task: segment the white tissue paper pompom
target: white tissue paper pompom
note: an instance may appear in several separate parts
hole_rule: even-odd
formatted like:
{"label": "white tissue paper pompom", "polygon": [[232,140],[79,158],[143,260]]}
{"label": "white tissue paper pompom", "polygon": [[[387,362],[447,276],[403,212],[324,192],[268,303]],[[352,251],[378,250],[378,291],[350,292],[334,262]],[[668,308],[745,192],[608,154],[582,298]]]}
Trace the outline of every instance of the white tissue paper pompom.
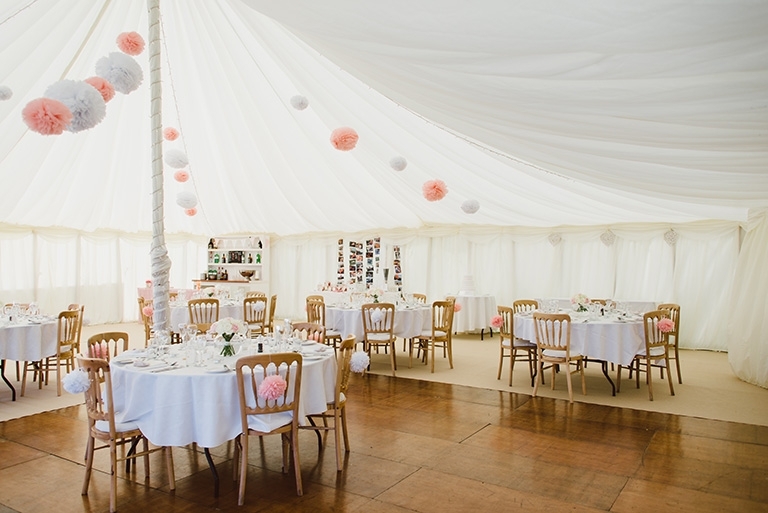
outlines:
{"label": "white tissue paper pompom", "polygon": [[141,67],[137,61],[132,57],[122,52],[112,52],[108,56],[100,58],[96,64],[96,74],[111,83],[115,90],[121,93],[127,94],[137,89],[143,80],[143,72]]}
{"label": "white tissue paper pompom", "polygon": [[369,364],[370,359],[367,353],[362,351],[357,351],[353,353],[350,359],[350,370],[356,373],[361,373],[365,371]]}
{"label": "white tissue paper pompom", "polygon": [[0,101],[4,101],[9,99],[12,97],[13,93],[10,87],[9,87],[5,85],[0,85]]}
{"label": "white tissue paper pompom", "polygon": [[189,209],[194,208],[197,204],[197,198],[195,194],[191,192],[186,191],[182,191],[177,194],[176,202],[180,206],[185,209]]}
{"label": "white tissue paper pompom", "polygon": [[301,95],[294,95],[290,100],[291,105],[298,110],[303,110],[307,108],[308,104],[308,99]]}
{"label": "white tissue paper pompom", "polygon": [[88,373],[81,369],[76,369],[76,370],[66,375],[62,380],[62,387],[69,393],[76,394],[83,393],[89,389],[91,384]]}
{"label": "white tissue paper pompom", "polygon": [[390,161],[390,166],[396,171],[403,171],[407,166],[407,162],[405,158],[401,156],[395,156]]}
{"label": "white tissue paper pompom", "polygon": [[106,114],[106,104],[100,92],[85,81],[62,80],[52,84],[45,90],[44,97],[60,101],[69,108],[73,116],[71,121],[66,130],[76,133],[93,127],[103,120]]}
{"label": "white tissue paper pompom", "polygon": [[173,168],[179,169],[185,167],[189,164],[188,157],[183,151],[175,149],[171,149],[166,151],[165,152],[164,159],[166,164]]}
{"label": "white tissue paper pompom", "polygon": [[461,208],[464,212],[468,214],[473,214],[479,210],[480,206],[479,201],[472,199],[462,202]]}
{"label": "white tissue paper pompom", "polygon": [[378,323],[383,321],[385,317],[385,314],[381,309],[377,308],[371,312],[370,317],[371,321],[374,323]]}

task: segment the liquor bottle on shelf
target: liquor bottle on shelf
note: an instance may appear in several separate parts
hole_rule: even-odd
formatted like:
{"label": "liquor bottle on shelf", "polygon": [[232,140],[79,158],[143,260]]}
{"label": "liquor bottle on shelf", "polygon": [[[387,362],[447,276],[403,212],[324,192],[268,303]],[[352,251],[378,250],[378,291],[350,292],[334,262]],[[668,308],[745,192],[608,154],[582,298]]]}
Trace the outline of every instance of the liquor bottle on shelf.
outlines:
{"label": "liquor bottle on shelf", "polygon": [[221,263],[226,263],[226,255],[227,254],[223,253],[221,259]]}
{"label": "liquor bottle on shelf", "polygon": [[213,262],[216,264],[218,264],[220,262],[220,258],[218,253],[215,253],[213,258]]}
{"label": "liquor bottle on shelf", "polygon": [[257,253],[256,258],[256,263],[259,264],[261,263],[261,254],[259,253]]}

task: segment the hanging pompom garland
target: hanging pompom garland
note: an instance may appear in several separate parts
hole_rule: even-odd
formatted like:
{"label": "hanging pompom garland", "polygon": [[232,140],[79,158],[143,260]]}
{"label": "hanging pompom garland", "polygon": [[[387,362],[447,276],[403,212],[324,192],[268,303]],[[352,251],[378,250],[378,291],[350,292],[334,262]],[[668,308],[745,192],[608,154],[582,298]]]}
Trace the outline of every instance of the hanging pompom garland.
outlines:
{"label": "hanging pompom garland", "polygon": [[111,83],[101,77],[97,76],[93,76],[86,79],[84,81],[96,89],[101,95],[105,103],[109,101],[114,98],[115,94],[115,90]]}
{"label": "hanging pompom garland", "polygon": [[197,198],[195,194],[191,192],[187,191],[182,191],[177,194],[176,201],[178,205],[185,209],[191,209],[197,206]]}
{"label": "hanging pompom garland", "polygon": [[73,115],[67,106],[60,101],[48,98],[39,98],[29,102],[22,111],[22,117],[25,123],[30,129],[43,135],[58,135],[62,133],[72,120]]}
{"label": "hanging pompom garland", "polygon": [[308,99],[301,95],[294,95],[290,100],[291,105],[297,110],[305,110],[308,106]]}
{"label": "hanging pompom garland", "polygon": [[10,99],[13,95],[11,88],[5,85],[0,85],[0,101],[5,101]]}
{"label": "hanging pompom garland", "polygon": [[171,127],[168,127],[163,130],[163,135],[166,140],[170,141],[174,141],[179,137],[179,133],[175,128]]}
{"label": "hanging pompom garland", "polygon": [[444,198],[448,191],[446,184],[441,180],[431,180],[424,183],[422,188],[423,196],[429,201],[436,201],[440,200]]}
{"label": "hanging pompom garland", "polygon": [[357,351],[353,353],[350,359],[350,371],[357,373],[363,373],[368,366],[370,361],[370,359],[367,353],[363,351]]}
{"label": "hanging pompom garland", "polygon": [[187,171],[183,170],[179,170],[174,173],[174,177],[175,181],[182,183],[186,182],[189,178],[189,174]]}
{"label": "hanging pompom garland", "polygon": [[76,370],[66,375],[62,380],[62,387],[69,393],[76,394],[83,393],[89,389],[91,384],[88,373],[81,369],[76,369]]}
{"label": "hanging pompom garland", "polygon": [[331,135],[330,140],[333,146],[340,151],[349,151],[355,148],[358,141],[359,137],[355,130],[349,127],[341,127],[334,130]]}
{"label": "hanging pompom garland", "polygon": [[187,156],[183,151],[175,149],[171,149],[165,152],[164,160],[166,164],[173,168],[178,169],[185,167],[189,164]]}
{"label": "hanging pompom garland", "polygon": [[118,35],[116,39],[117,45],[120,50],[128,55],[135,56],[143,52],[145,46],[145,42],[141,35],[136,32],[125,32]]}
{"label": "hanging pompom garland", "polygon": [[128,94],[138,88],[143,79],[143,71],[137,61],[130,56],[119,52],[112,52],[108,56],[100,58],[96,64],[96,74],[111,83],[116,91],[124,94]]}
{"label": "hanging pompom garland", "polygon": [[284,395],[287,388],[287,383],[283,377],[279,375],[270,375],[265,378],[259,386],[257,390],[258,396],[264,399],[275,401]]}
{"label": "hanging pompom garland", "polygon": [[92,128],[102,121],[106,113],[106,106],[102,95],[91,85],[83,81],[61,80],[49,86],[44,93],[45,97],[60,101],[68,107],[73,116],[66,130],[76,132]]}
{"label": "hanging pompom garland", "polygon": [[395,156],[390,161],[390,167],[396,171],[403,171],[407,166],[407,161],[404,157],[400,156]]}
{"label": "hanging pompom garland", "polygon": [[186,215],[191,217],[196,215],[197,213],[197,209],[195,208],[188,208],[190,209],[185,209],[185,213]]}
{"label": "hanging pompom garland", "polygon": [[474,214],[479,210],[480,206],[479,201],[472,199],[466,200],[462,203],[461,208],[464,212],[468,214]]}

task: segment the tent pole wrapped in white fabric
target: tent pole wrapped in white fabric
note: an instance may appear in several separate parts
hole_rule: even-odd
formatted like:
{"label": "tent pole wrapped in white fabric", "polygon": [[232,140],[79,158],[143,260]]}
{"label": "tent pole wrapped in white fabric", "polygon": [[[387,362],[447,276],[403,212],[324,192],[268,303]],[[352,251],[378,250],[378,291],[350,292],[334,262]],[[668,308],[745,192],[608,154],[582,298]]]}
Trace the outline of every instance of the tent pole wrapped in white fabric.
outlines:
{"label": "tent pole wrapped in white fabric", "polygon": [[[474,273],[479,287],[506,303],[521,296],[587,294],[680,302],[685,310],[684,345],[724,350],[730,343],[751,348],[749,360],[766,367],[768,349],[756,319],[735,323],[735,311],[767,311],[765,298],[748,284],[759,283],[760,268],[743,267],[766,258],[763,232],[752,223],[768,205],[768,58],[768,6],[745,1],[708,4],[658,0],[629,6],[599,1],[575,4],[559,0],[528,5],[492,0],[463,4],[350,1],[161,0],[162,124],[178,129],[179,138],[162,146],[188,156],[187,182],[174,180],[175,168],[163,171],[164,208],[164,231],[172,263],[170,283],[184,287],[205,268],[204,242],[212,235],[262,233],[272,236],[272,283],[285,315],[300,315],[303,296],[317,283],[334,277],[333,248],[338,238],[376,236],[405,248],[407,287],[434,295],[457,291],[460,276]],[[116,50],[115,36],[129,30],[148,35],[148,5],[138,0],[9,0],[0,6],[0,238],[0,299],[34,298],[53,307],[77,299],[90,305],[92,321],[117,321],[135,316],[135,287],[147,278],[153,215],[149,83],[107,102],[105,118],[91,129],[44,137],[23,124],[21,111],[56,81],[91,78],[98,60]],[[339,152],[330,142],[331,132],[351,126],[360,137],[354,149]],[[429,180],[443,180],[449,192],[441,201],[426,201],[421,188]],[[766,379],[742,372],[732,353],[731,361],[740,377],[767,386]],[[147,77],[150,71],[148,55],[135,57]],[[616,241],[608,247],[599,237],[609,229]],[[196,216],[179,204],[194,197]],[[480,206],[474,214],[461,209],[467,202]],[[676,233],[676,245],[664,241],[669,229]],[[399,157],[407,164],[399,171],[391,163]],[[548,242],[553,232],[561,237],[558,246]]]}

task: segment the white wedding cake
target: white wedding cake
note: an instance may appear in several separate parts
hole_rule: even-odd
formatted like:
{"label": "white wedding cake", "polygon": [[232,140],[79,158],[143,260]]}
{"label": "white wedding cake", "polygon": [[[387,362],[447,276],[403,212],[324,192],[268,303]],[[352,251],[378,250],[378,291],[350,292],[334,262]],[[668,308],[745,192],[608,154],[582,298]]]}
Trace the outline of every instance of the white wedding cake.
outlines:
{"label": "white wedding cake", "polygon": [[474,279],[472,275],[465,275],[462,279],[459,294],[462,295],[471,295],[475,293],[475,284]]}

